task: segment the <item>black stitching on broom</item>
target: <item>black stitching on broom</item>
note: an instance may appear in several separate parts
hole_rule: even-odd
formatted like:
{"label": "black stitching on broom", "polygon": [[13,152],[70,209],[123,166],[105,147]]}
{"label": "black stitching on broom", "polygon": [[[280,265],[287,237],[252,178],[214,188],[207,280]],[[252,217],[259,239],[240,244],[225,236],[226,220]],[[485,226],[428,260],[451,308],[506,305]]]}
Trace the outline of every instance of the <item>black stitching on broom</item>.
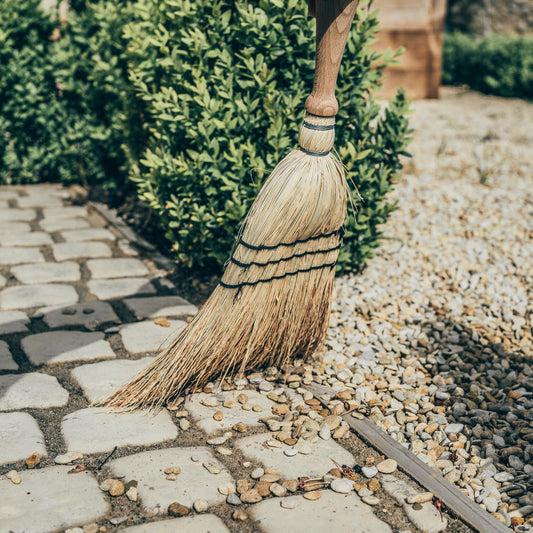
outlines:
{"label": "black stitching on broom", "polygon": [[262,267],[292,260],[292,259],[299,258],[309,255],[325,254],[326,253],[332,252],[341,248],[342,244],[340,242],[337,246],[326,249],[324,249],[313,251],[308,251],[297,254],[287,257],[276,260],[269,261],[261,263],[253,261],[249,263],[244,263],[239,261],[232,256],[228,261],[231,262],[242,268],[246,268],[250,266],[257,266]]}
{"label": "black stitching on broom", "polygon": [[337,234],[342,240],[344,233],[344,226],[338,229],[326,234],[319,235],[305,239],[301,239],[290,243],[286,243],[282,242],[275,245],[253,245],[248,243],[241,238],[238,238],[237,245],[241,244],[247,248],[257,251],[268,250],[273,250],[277,248],[282,246],[287,247],[293,246],[297,244],[301,244],[316,240],[323,238],[327,238]]}
{"label": "black stitching on broom", "polygon": [[314,151],[308,150],[299,145],[298,148],[298,149],[307,154],[320,157],[328,155],[331,152],[329,151]]}
{"label": "black stitching on broom", "polygon": [[335,129],[335,124],[327,125],[317,125],[309,123],[304,121],[303,124],[305,128],[317,131],[330,131]]}
{"label": "black stitching on broom", "polygon": [[281,275],[277,276],[273,276],[269,278],[261,279],[251,282],[244,282],[237,284],[227,284],[221,281],[220,280],[220,285],[225,288],[241,290],[243,286],[254,286],[259,284],[282,279],[286,277],[292,276],[296,275],[300,273],[306,273],[311,271],[318,270],[326,268],[335,268],[337,261],[316,266],[314,266],[304,269],[300,269],[296,271],[285,273]]}
{"label": "black stitching on broom", "polygon": [[[239,243],[249,247],[250,249],[257,250],[274,249],[283,246],[292,246],[296,244],[304,243],[326,237],[330,237],[334,235],[338,235],[340,240],[339,245],[329,250],[320,250],[307,252],[300,254],[296,254],[291,257],[264,263],[258,263],[252,262],[248,264],[238,262],[232,256],[229,260],[240,266],[246,267],[254,264],[258,266],[265,266],[269,264],[274,264],[289,260],[296,257],[301,257],[305,255],[316,255],[339,249],[342,244],[342,240],[344,233],[344,226],[329,233],[295,241],[292,243],[281,243],[275,246],[254,246],[247,243],[239,238]],[[254,286],[260,283],[264,283],[285,278],[286,277],[321,269],[326,268],[334,268],[338,260],[333,261],[335,262],[314,266],[308,268],[286,273],[268,278],[259,279],[255,281],[243,282],[236,284],[229,284],[222,281],[219,282],[222,287],[230,289],[238,289],[233,301],[235,301],[244,286]]]}

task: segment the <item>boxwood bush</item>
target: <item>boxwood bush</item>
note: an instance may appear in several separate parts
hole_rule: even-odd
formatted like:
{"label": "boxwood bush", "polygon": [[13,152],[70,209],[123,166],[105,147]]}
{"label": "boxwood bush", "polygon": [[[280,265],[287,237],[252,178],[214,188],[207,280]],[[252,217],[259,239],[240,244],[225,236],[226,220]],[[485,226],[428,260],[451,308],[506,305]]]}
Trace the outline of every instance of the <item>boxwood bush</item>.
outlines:
{"label": "boxwood bush", "polygon": [[508,97],[518,97],[533,99],[533,37],[529,35],[503,35],[493,34],[480,39],[476,39],[466,34],[459,33],[445,34],[443,45],[443,83],[450,84],[466,84],[473,89],[490,94]]}
{"label": "boxwood bush", "polygon": [[[111,189],[124,186],[127,174],[124,152],[121,147],[135,127],[124,128],[122,109],[128,100],[126,63],[123,57],[125,42],[121,36],[123,24],[132,18],[125,2],[89,4],[78,12],[71,9],[68,20],[60,22],[53,13],[45,13],[39,8],[40,0],[0,0],[0,95],[0,178],[0,183],[24,183],[42,181],[76,182],[91,186],[96,185]],[[130,112],[130,123],[136,116]]]}
{"label": "boxwood bush", "polygon": [[[239,226],[268,173],[296,144],[305,99],[312,87],[314,59],[314,23],[303,0],[259,0],[252,2],[225,0],[157,0],[73,1],[67,20],[60,23],[38,9],[39,0],[0,0],[3,15],[0,19],[0,138],[0,183],[62,180],[122,191],[133,182],[141,199],[154,213],[160,233],[164,234],[180,265],[220,269],[230,253]],[[385,108],[376,102],[384,66],[395,59],[396,53],[383,56],[369,49],[379,28],[376,13],[369,13],[368,3],[358,10],[339,77],[338,98],[341,106],[336,147],[348,171],[357,208],[347,219],[345,243],[339,258],[339,271],[360,268],[378,246],[382,225],[395,207],[386,197],[395,181],[409,136],[407,119],[408,104],[402,91]]]}
{"label": "boxwood bush", "polygon": [[[253,2],[226,0],[141,0],[134,5],[136,20],[125,27],[130,79],[145,108],[144,123],[147,147],[141,160],[132,166],[131,177],[137,185],[140,197],[155,211],[180,263],[187,266],[221,266],[228,257],[239,226],[266,176],[296,143],[305,99],[312,87],[314,59],[314,22],[307,15],[306,3],[300,0],[260,0]],[[369,49],[379,28],[377,18],[366,7],[358,10],[339,77],[337,93],[341,108],[338,118],[337,148],[354,184],[353,195],[359,211],[347,221],[345,243],[339,258],[339,270],[345,271],[361,267],[378,245],[382,225],[395,206],[385,199],[400,169],[400,154],[404,153],[409,133],[406,117],[408,103],[401,91],[383,112],[374,98],[380,84],[384,65],[395,58],[393,54],[382,57]]]}

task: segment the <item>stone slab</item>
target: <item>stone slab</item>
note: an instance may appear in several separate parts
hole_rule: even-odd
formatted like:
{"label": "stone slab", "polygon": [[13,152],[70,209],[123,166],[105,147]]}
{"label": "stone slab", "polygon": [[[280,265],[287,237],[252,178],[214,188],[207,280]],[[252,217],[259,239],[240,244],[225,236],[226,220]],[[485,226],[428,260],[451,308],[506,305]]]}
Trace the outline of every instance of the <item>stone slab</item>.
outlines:
{"label": "stone slab", "polygon": [[39,263],[44,262],[44,258],[38,248],[30,247],[26,248],[20,247],[6,247],[2,246],[0,249],[0,264],[9,265],[13,265],[23,263]]}
{"label": "stone slab", "polygon": [[91,227],[87,220],[80,218],[53,218],[49,219],[43,218],[39,223],[42,229],[47,232],[53,232],[69,230],[82,229],[87,229]]}
{"label": "stone slab", "polygon": [[422,503],[420,509],[414,509],[413,505],[409,504],[405,501],[407,497],[417,495],[419,491],[401,479],[391,475],[384,475],[381,480],[383,489],[403,507],[409,519],[421,530],[425,533],[436,533],[446,530],[447,526],[447,519],[442,520],[439,512],[435,506],[430,502]]}
{"label": "stone slab", "polygon": [[41,309],[42,317],[45,322],[49,327],[54,328],[69,326],[82,326],[91,330],[97,329],[101,325],[108,322],[119,322],[119,318],[115,313],[111,305],[105,302],[93,301],[95,302],[82,303],[69,306],[65,306]]}
{"label": "stone slab", "polygon": [[0,221],[0,235],[15,233],[30,232],[31,228],[30,224],[22,222],[4,222]]}
{"label": "stone slab", "polygon": [[110,510],[110,506],[92,473],[84,472],[73,475],[68,474],[72,466],[54,466],[41,469],[20,472],[22,481],[18,486],[6,479],[0,480],[0,514],[3,518],[0,527],[0,531],[18,533],[41,533],[61,530],[65,528],[97,521],[105,517]]}
{"label": "stone slab", "polygon": [[186,300],[177,296],[163,296],[159,297],[131,298],[124,301],[128,308],[135,314],[137,318],[154,318],[164,316],[175,316],[192,315],[197,313],[198,309]]}
{"label": "stone slab", "polygon": [[[274,403],[265,396],[254,390],[243,390],[241,391],[221,391],[216,394],[195,393],[187,398],[185,405],[185,409],[187,409],[199,427],[208,433],[213,433],[218,430],[228,430],[237,423],[242,422],[249,426],[258,425],[260,419],[272,413],[271,409]],[[243,409],[239,403],[233,408],[226,408],[222,407],[222,403],[227,400],[235,400],[240,393],[246,394],[249,399],[248,403],[252,406],[257,405],[261,407],[263,411],[257,412],[251,410],[247,411]],[[216,407],[209,407],[202,404],[202,402],[209,399],[218,399],[221,405]],[[220,422],[213,419],[214,413],[220,410],[223,412],[223,418]]]}
{"label": "stone slab", "polygon": [[104,279],[130,277],[139,277],[147,275],[149,272],[148,268],[140,260],[132,258],[114,258],[110,259],[97,259],[87,261],[87,266],[90,270],[92,279]]}
{"label": "stone slab", "polygon": [[280,504],[282,499],[276,498],[265,500],[249,507],[248,511],[264,533],[307,533],[317,531],[324,532],[328,531],[338,533],[392,533],[390,526],[376,517],[369,505],[364,504],[354,492],[347,494],[338,494],[331,491],[321,491],[323,497],[316,501],[310,501],[300,496],[290,496],[298,503],[294,509],[283,508]]}
{"label": "stone slab", "polygon": [[230,531],[221,519],[215,515],[211,514],[204,514],[200,515],[172,519],[148,523],[117,530],[121,533],[175,533],[180,531],[190,533],[230,533]]}
{"label": "stone slab", "polygon": [[21,247],[34,246],[48,245],[53,243],[52,239],[47,233],[41,232],[14,232],[12,233],[0,234],[0,245],[5,246]]}
{"label": "stone slab", "polygon": [[[235,482],[228,470],[219,462],[215,458],[209,449],[202,447],[182,447],[143,452],[111,461],[108,466],[115,475],[138,481],[138,493],[143,511],[147,513],[166,513],[169,505],[174,502],[190,507],[196,499],[203,499],[211,506],[225,502],[225,498],[216,488]],[[165,469],[174,466],[178,466],[182,469],[176,481],[167,481],[164,473]],[[212,475],[202,464],[207,462],[211,462],[218,466],[220,473]]]}
{"label": "stone slab", "polygon": [[20,222],[22,221],[26,222],[33,221],[36,217],[36,211],[32,209],[2,209],[0,212],[0,221],[16,222]]}
{"label": "stone slab", "polygon": [[0,376],[0,410],[6,411],[10,410],[30,408],[40,408],[59,407],[67,404],[69,396],[68,392],[61,386],[55,377],[40,373],[29,373],[27,374],[11,374]]}
{"label": "stone slab", "polygon": [[107,244],[97,241],[91,241],[87,242],[73,242],[59,243],[52,245],[52,251],[54,256],[57,261],[63,261],[76,258],[110,257],[112,254],[111,250]]}
{"label": "stone slab", "polygon": [[70,218],[83,217],[87,216],[87,211],[86,207],[80,206],[63,206],[59,208],[44,208],[43,213],[44,218],[50,219],[57,218]]}
{"label": "stone slab", "polygon": [[55,331],[26,336],[22,341],[22,347],[27,356],[32,363],[37,365],[42,364],[57,363],[69,361],[89,360],[103,358],[114,358],[115,354],[108,342],[104,340],[104,333],[100,332]]}
{"label": "stone slab", "polygon": [[8,202],[9,201],[0,199],[0,209],[7,209],[8,207]]}
{"label": "stone slab", "polygon": [[134,354],[157,351],[168,347],[182,329],[186,326],[185,322],[177,320],[170,320],[167,327],[156,324],[154,321],[145,321],[137,323],[128,324],[121,326],[120,335],[125,348],[130,354]]}
{"label": "stone slab", "polygon": [[15,191],[10,188],[2,188],[4,189],[0,189],[0,199],[5,200],[15,199],[19,198],[19,194]]}
{"label": "stone slab", "polygon": [[266,441],[273,438],[273,432],[245,437],[236,441],[235,446],[242,452],[245,457],[261,462],[264,466],[276,469],[284,479],[292,479],[302,476],[322,476],[335,466],[331,459],[332,458],[342,465],[354,466],[355,462],[354,456],[332,439],[326,440],[318,439],[315,443],[307,442],[312,452],[305,455],[299,453],[291,457],[285,456],[284,451],[292,447],[284,444],[279,448],[270,448],[266,445]]}
{"label": "stone slab", "polygon": [[11,333],[28,331],[28,329],[25,325],[29,323],[29,319],[25,313],[21,311],[0,311],[0,335]]}
{"label": "stone slab", "polygon": [[88,289],[93,295],[102,300],[107,300],[139,294],[155,294],[156,290],[150,280],[143,278],[125,278],[123,279],[97,280],[92,280],[87,283]]}
{"label": "stone slab", "polygon": [[152,357],[145,357],[145,358],[134,360],[128,360],[122,359],[89,364],[81,365],[72,370],[71,375],[82,389],[87,399],[91,402],[107,397],[112,393],[120,386],[129,380],[136,374],[149,365],[156,358]]}
{"label": "stone slab", "polygon": [[89,229],[85,229],[65,231],[64,230],[61,234],[66,242],[80,242],[98,240],[115,240],[116,236],[110,231],[106,229],[102,228],[91,228]]}
{"label": "stone slab", "polygon": [[18,205],[20,208],[47,207],[58,207],[62,206],[62,202],[60,198],[54,195],[45,194],[34,194],[24,197],[20,197],[18,200]]}
{"label": "stone slab", "polygon": [[[28,458],[32,453],[37,453],[41,456],[47,456],[47,451],[45,445],[44,437],[35,419],[28,414],[23,412],[15,412],[11,413],[0,413],[0,441],[2,444],[0,447],[0,465],[11,463]],[[0,496],[0,509],[2,505]]]}
{"label": "stone slab", "polygon": [[55,305],[70,305],[78,302],[79,297],[74,288],[68,285],[54,284],[41,284],[43,285],[21,286],[10,287],[0,291],[0,310],[22,309]]}
{"label": "stone slab", "polygon": [[63,282],[76,281],[80,280],[80,268],[78,264],[74,262],[54,263],[46,263],[21,265],[10,268],[12,273],[22,284],[38,284],[54,282]]}
{"label": "stone slab", "polygon": [[15,362],[12,356],[7,342],[0,340],[0,370],[18,370],[18,366]]}
{"label": "stone slab", "polygon": [[178,433],[177,427],[173,423],[167,410],[162,410],[156,414],[146,411],[137,411],[129,413],[115,413],[103,408],[87,408],[71,413],[64,417],[61,426],[62,434],[68,450],[84,453],[94,453],[110,451],[116,446],[133,446],[150,445],[177,438]]}

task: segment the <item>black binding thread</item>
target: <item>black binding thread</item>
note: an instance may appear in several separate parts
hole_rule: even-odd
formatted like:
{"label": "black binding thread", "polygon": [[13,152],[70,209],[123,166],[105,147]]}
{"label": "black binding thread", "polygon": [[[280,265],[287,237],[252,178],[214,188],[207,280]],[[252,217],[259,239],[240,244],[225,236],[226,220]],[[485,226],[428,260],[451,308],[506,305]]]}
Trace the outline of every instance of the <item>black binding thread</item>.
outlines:
{"label": "black binding thread", "polygon": [[328,155],[331,152],[329,151],[315,151],[307,150],[300,145],[299,144],[298,149],[305,153],[309,155],[316,156],[320,157]]}
{"label": "black binding thread", "polygon": [[249,263],[244,263],[239,261],[232,256],[228,261],[242,268],[246,268],[250,266],[257,266],[262,267],[292,260],[292,259],[299,258],[309,255],[313,255],[324,254],[335,251],[341,248],[342,244],[340,242],[337,246],[326,249],[311,251],[304,252],[287,257],[276,260],[269,261],[262,263],[253,261]]}
{"label": "black binding thread", "polygon": [[299,244],[301,244],[320,239],[327,238],[337,235],[342,238],[344,234],[344,226],[327,234],[323,234],[312,237],[306,239],[302,239],[289,243],[282,242],[275,245],[253,245],[248,243],[241,238],[238,239],[237,245],[241,244],[247,248],[257,251],[268,250],[273,250],[279,247],[290,247]]}
{"label": "black binding thread", "polygon": [[260,283],[265,283],[277,280],[283,279],[283,278],[296,275],[300,273],[305,273],[317,270],[328,268],[335,268],[337,261],[316,266],[313,266],[308,268],[290,272],[280,275],[248,282],[242,282],[238,284],[228,284],[220,280],[220,285],[225,288],[232,289],[237,289],[240,291],[242,287],[249,286],[254,286]]}
{"label": "black binding thread", "polygon": [[[262,267],[287,261],[309,255],[314,255],[323,254],[340,249],[344,232],[344,226],[329,233],[295,241],[291,243],[280,243],[274,246],[257,246],[251,245],[239,238],[238,244],[242,244],[250,249],[258,251],[263,250],[271,250],[282,246],[288,247],[307,242],[336,235],[339,237],[339,245],[326,249],[305,252],[298,254],[293,254],[292,256],[262,263],[257,262],[243,263],[237,260],[232,256],[228,261],[233,263],[240,267],[245,268],[253,265]],[[285,273],[280,275],[276,275],[269,278],[264,278],[254,281],[246,281],[236,284],[230,284],[226,283],[221,280],[219,284],[225,288],[238,290],[233,301],[238,297],[242,288],[246,286],[254,286],[259,284],[281,279],[299,274],[327,268],[334,268],[337,263],[337,259],[333,262],[324,264]]]}
{"label": "black binding thread", "polygon": [[335,129],[335,124],[327,125],[317,125],[309,123],[304,121],[303,124],[305,128],[317,131],[330,131]]}

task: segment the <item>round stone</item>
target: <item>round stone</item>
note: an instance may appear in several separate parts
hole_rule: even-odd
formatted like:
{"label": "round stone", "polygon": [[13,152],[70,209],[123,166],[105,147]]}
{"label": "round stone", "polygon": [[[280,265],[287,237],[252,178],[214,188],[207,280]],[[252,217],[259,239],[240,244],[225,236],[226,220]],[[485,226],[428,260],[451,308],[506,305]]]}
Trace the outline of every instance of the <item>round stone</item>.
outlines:
{"label": "round stone", "polygon": [[178,517],[184,516],[188,514],[190,509],[187,507],[177,502],[173,502],[175,503],[170,504],[168,508],[168,512],[169,516]]}
{"label": "round stone", "polygon": [[208,504],[205,500],[199,499],[198,499],[194,501],[193,506],[196,512],[203,512],[207,510],[208,508]]}
{"label": "round stone", "polygon": [[312,491],[304,493],[303,497],[308,500],[313,501],[315,501],[321,498],[322,497],[322,493],[320,491],[316,490]]}
{"label": "round stone", "polygon": [[118,480],[113,480],[110,484],[109,489],[108,491],[111,496],[119,496],[125,493],[124,483],[122,481]]}
{"label": "round stone", "polygon": [[377,466],[377,470],[382,473],[386,474],[390,474],[394,472],[397,468],[397,466],[398,466],[396,461],[392,459],[386,459],[378,464]]}
{"label": "round stone", "polygon": [[380,499],[375,496],[371,495],[367,496],[364,496],[362,499],[363,502],[369,505],[377,505],[379,502],[380,504]]}
{"label": "round stone", "polygon": [[285,452],[283,452],[286,456],[290,457],[294,456],[298,454],[298,450],[297,450],[294,448],[289,448],[283,451]]}
{"label": "round stone", "polygon": [[353,489],[353,482],[345,478],[335,478],[330,484],[330,488],[334,491],[338,493],[349,494]]}
{"label": "round stone", "polygon": [[368,478],[372,478],[376,476],[378,473],[378,469],[374,466],[364,466],[366,467],[362,467],[362,472],[364,476]]}
{"label": "round stone", "polygon": [[264,469],[260,467],[258,467],[253,470],[250,475],[252,478],[253,479],[259,479],[264,475],[265,475]]}
{"label": "round stone", "polygon": [[281,499],[280,504],[281,507],[287,509],[293,509],[297,507],[299,503],[298,498],[296,497],[287,497],[289,498],[285,498]]}
{"label": "round stone", "polygon": [[236,493],[229,493],[227,496],[226,501],[228,504],[238,506],[236,505],[240,505],[242,503],[240,499]]}
{"label": "round stone", "polygon": [[22,480],[20,475],[17,471],[13,470],[11,470],[6,474],[6,478],[10,480],[13,484],[20,484]]}

